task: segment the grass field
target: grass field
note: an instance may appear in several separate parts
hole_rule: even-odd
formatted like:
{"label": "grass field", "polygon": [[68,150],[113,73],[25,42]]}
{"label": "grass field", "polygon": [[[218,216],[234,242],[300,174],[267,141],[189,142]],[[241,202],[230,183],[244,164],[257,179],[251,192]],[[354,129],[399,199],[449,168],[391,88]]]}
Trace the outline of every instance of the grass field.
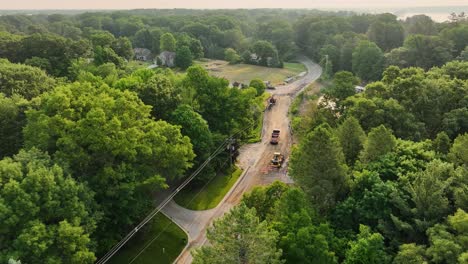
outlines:
{"label": "grass field", "polygon": [[153,220],[153,224],[148,232],[141,231],[138,235],[131,239],[124,248],[110,260],[109,263],[114,264],[129,264],[149,242],[158,236],[150,245],[133,263],[138,264],[151,264],[155,263],[162,264],[170,264],[176,259],[186,244],[187,236],[180,228],[160,212]]}
{"label": "grass field", "polygon": [[236,167],[232,167],[226,174],[219,174],[210,182],[203,188],[203,186],[195,188],[189,186],[181,191],[174,199],[176,203],[183,207],[193,210],[204,210],[211,209],[217,206],[222,199],[235,183],[242,173],[241,169]]}
{"label": "grass field", "polygon": [[294,76],[307,70],[304,65],[299,63],[285,63],[283,68],[272,68],[253,65],[243,64],[229,65],[228,62],[219,60],[204,60],[194,62],[201,65],[209,71],[212,75],[225,78],[232,82],[237,81],[248,85],[252,79],[258,78],[265,81],[269,81],[274,85],[282,84],[285,79],[290,76]]}

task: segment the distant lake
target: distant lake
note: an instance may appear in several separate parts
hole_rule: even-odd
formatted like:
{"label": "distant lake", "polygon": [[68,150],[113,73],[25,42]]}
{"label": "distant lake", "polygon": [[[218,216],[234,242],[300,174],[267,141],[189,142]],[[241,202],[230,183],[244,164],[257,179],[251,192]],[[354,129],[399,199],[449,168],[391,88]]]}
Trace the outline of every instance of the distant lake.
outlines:
{"label": "distant lake", "polygon": [[406,13],[398,14],[398,18],[404,20],[408,17],[410,17],[416,15],[424,14],[430,17],[435,21],[438,22],[442,22],[447,21],[450,14],[451,13],[439,12],[435,12],[433,13]]}

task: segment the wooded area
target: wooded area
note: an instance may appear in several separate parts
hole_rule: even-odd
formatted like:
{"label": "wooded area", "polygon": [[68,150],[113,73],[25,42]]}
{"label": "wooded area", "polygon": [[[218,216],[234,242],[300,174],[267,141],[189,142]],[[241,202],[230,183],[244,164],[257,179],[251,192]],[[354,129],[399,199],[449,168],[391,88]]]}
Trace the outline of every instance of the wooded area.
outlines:
{"label": "wooded area", "polygon": [[[215,222],[208,234],[211,245],[195,251],[194,263],[392,263],[468,263],[468,21],[462,15],[444,23],[436,23],[423,14],[400,21],[392,14],[373,15],[309,10],[174,10],[93,12],[71,15],[1,15],[0,23],[0,263],[16,260],[26,263],[93,263],[118,241],[154,207],[154,197],[187,177],[226,139],[235,134],[239,144],[249,139],[262,119],[264,80],[255,80],[246,89],[231,88],[228,80],[211,76],[201,65],[192,65],[195,59],[206,58],[281,68],[300,54],[304,54],[323,65],[323,100],[301,113],[292,125],[299,142],[292,152],[289,166],[295,187],[278,183],[256,189],[244,197],[243,203]],[[226,150],[215,158],[192,183],[201,187],[220,171],[232,169],[225,164],[233,154]],[[134,66],[142,48],[153,54],[142,66]],[[162,54],[174,54],[174,65],[170,65]],[[365,92],[355,94],[357,84],[365,85]]]}

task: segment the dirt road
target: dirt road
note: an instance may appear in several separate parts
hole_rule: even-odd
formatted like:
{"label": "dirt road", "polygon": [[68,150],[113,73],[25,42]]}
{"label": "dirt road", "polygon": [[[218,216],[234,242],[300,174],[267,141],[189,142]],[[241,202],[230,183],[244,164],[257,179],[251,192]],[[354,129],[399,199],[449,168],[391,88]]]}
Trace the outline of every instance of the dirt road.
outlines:
{"label": "dirt road", "polygon": [[[302,78],[290,84],[278,87],[277,89],[269,92],[274,95],[277,100],[276,104],[272,109],[265,112],[263,126],[262,137],[262,141],[258,143],[246,145],[241,148],[238,160],[239,166],[244,169],[244,173],[216,208],[204,211],[194,211],[183,208],[179,206],[172,200],[162,211],[188,233],[189,239],[189,243],[176,261],[176,263],[192,263],[192,257],[189,251],[206,243],[206,230],[213,220],[221,216],[226,212],[239,203],[244,193],[249,191],[254,187],[260,185],[266,185],[274,181],[279,180],[287,183],[292,182],[287,173],[287,164],[289,157],[291,142],[288,111],[294,96],[308,85],[320,77],[321,73],[321,67],[314,63],[309,59],[304,57],[299,60],[308,68],[308,73]],[[268,166],[269,162],[274,152],[281,152],[285,157],[286,161],[281,169],[277,171],[269,171]],[[273,145],[269,144],[270,136],[273,129],[281,129],[281,137],[278,145]]]}

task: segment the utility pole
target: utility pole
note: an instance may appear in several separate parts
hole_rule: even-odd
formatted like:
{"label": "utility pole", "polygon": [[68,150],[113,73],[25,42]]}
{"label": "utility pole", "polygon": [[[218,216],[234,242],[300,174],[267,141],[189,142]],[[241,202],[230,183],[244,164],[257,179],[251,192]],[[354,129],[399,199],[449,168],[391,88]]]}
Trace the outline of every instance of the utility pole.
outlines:
{"label": "utility pole", "polygon": [[229,140],[229,144],[227,145],[227,149],[229,152],[230,168],[231,168],[233,164],[233,160],[232,159],[235,149],[235,140],[234,138],[230,138]]}

